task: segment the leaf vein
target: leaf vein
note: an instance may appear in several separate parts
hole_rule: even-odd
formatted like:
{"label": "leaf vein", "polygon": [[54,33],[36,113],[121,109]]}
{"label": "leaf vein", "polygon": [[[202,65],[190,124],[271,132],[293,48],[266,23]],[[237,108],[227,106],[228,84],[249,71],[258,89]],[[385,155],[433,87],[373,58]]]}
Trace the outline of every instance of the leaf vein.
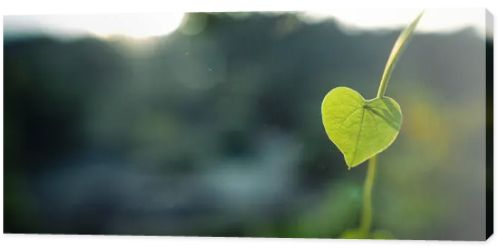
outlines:
{"label": "leaf vein", "polygon": [[355,146],[353,154],[351,161],[351,165],[353,160],[354,161],[355,158],[357,153],[359,142],[361,134],[362,128],[363,128],[363,124],[365,116],[365,113],[366,109],[363,109],[363,113],[361,119],[360,126],[356,140]]}
{"label": "leaf vein", "polygon": [[355,112],[364,107],[359,107],[355,109],[339,124],[343,125]]}

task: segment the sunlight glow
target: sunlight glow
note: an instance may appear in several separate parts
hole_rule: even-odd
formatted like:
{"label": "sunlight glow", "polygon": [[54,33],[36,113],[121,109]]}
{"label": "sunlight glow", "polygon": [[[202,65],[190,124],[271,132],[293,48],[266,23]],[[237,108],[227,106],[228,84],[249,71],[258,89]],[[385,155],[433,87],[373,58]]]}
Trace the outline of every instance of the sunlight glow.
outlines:
{"label": "sunlight glow", "polygon": [[159,36],[168,34],[176,30],[183,20],[184,13],[166,13],[162,14],[124,14],[102,15],[57,15],[35,16],[8,16],[4,18],[5,23],[4,27],[7,31],[35,33],[46,33],[59,35],[62,34],[69,36],[78,36],[84,34],[92,34],[100,37],[123,36],[134,38],[146,38],[154,36]]}

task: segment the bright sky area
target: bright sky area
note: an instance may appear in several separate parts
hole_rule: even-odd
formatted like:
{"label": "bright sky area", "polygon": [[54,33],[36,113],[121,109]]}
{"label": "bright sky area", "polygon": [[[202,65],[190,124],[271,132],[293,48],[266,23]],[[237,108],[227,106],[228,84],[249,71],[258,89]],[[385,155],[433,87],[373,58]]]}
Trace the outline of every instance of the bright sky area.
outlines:
{"label": "bright sky area", "polygon": [[[116,35],[137,38],[144,38],[169,34],[177,28],[183,21],[184,13],[151,13],[147,14],[121,14],[99,15],[52,15],[4,16],[4,33],[18,35],[44,33],[62,37],[76,37],[87,34],[91,34],[101,37],[107,37]],[[337,19],[346,31],[353,31],[377,29],[393,29],[405,26],[423,10],[409,9],[341,9],[317,12],[302,12],[302,19],[313,22],[331,18]],[[416,32],[451,32],[471,26],[479,32],[484,32],[485,9],[427,9]]]}

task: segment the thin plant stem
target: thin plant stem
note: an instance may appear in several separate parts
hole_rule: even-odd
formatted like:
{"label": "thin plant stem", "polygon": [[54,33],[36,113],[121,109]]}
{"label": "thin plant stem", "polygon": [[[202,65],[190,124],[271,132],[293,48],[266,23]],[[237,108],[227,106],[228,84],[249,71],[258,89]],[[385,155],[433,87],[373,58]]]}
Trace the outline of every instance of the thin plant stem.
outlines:
{"label": "thin plant stem", "polygon": [[377,156],[373,156],[369,161],[368,165],[368,169],[364,184],[363,205],[361,218],[360,229],[360,233],[369,234],[372,222],[372,216],[373,212],[372,207],[372,192],[376,174],[377,160]]}
{"label": "thin plant stem", "polygon": [[[422,11],[413,21],[411,24],[402,31],[395,43],[388,58],[386,65],[384,69],[377,94],[377,98],[381,98],[384,97],[393,70],[399,57],[409,41],[423,13]],[[363,201],[360,225],[359,232],[365,236],[368,236],[371,228],[373,215],[372,204],[372,192],[376,174],[377,162],[377,155],[369,159],[367,174],[365,179],[363,195]]]}
{"label": "thin plant stem", "polygon": [[[359,229],[356,229],[356,236],[362,238],[370,238],[370,231],[372,227],[373,216],[372,193],[376,175],[377,161],[378,155],[375,155],[369,159],[367,172],[364,184],[363,193],[363,200],[360,223]],[[380,82],[376,98],[379,99],[383,98],[387,89],[388,83],[398,59],[409,41],[417,25],[423,14],[423,10],[400,34],[395,43],[387,60]]]}
{"label": "thin plant stem", "polygon": [[423,14],[422,11],[413,22],[406,28],[402,31],[395,43],[388,58],[386,65],[384,69],[377,94],[377,98],[382,98],[385,94],[393,70],[399,57],[406,46],[412,35],[419,21]]}

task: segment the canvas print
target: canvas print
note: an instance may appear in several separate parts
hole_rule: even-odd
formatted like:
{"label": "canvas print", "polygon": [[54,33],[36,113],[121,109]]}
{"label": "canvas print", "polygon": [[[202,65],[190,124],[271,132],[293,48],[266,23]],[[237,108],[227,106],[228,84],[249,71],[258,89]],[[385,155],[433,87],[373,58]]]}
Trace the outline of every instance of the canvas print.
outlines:
{"label": "canvas print", "polygon": [[238,12],[71,15],[12,15],[3,17],[4,67],[4,233],[254,237],[433,240],[485,240],[493,233],[492,118],[493,52],[492,17],[486,9],[338,9],[303,12]]}

